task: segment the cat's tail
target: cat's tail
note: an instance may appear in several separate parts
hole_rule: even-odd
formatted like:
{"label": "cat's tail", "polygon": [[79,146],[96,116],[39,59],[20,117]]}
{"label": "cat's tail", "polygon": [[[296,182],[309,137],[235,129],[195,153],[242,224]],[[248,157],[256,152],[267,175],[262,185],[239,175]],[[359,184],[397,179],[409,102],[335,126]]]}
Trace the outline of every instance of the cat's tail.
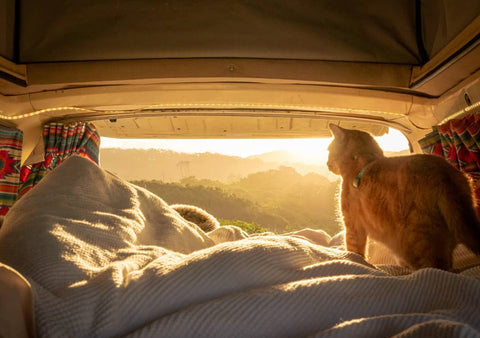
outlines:
{"label": "cat's tail", "polygon": [[438,201],[440,210],[443,215],[449,229],[455,234],[458,241],[466,246],[477,255],[480,255],[480,219],[477,212],[475,199],[472,196],[472,189],[470,184],[465,184],[467,182],[460,182],[464,184],[457,184],[455,191],[449,191],[443,194],[440,194]]}

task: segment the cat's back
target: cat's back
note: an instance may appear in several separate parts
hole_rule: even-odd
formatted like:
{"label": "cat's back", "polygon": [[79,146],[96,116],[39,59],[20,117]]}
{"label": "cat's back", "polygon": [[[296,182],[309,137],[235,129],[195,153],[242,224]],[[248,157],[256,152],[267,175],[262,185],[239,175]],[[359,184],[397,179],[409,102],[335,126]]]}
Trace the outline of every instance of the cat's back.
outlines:
{"label": "cat's back", "polygon": [[439,194],[448,194],[456,198],[464,199],[469,198],[472,194],[470,179],[462,172],[442,158],[434,155],[422,154],[411,155],[394,157],[387,157],[374,161],[365,173],[362,179],[362,184],[364,184],[364,193],[369,195],[388,196],[393,200],[407,198],[413,200],[417,200],[426,199],[435,200]]}
{"label": "cat's back", "polygon": [[386,157],[378,161],[378,166],[377,170],[381,170],[383,169],[389,172],[395,172],[399,175],[407,175],[413,178],[425,178],[429,180],[435,180],[435,178],[441,179],[443,180],[449,177],[462,180],[466,179],[465,174],[458,170],[444,159],[436,155],[422,154],[415,154],[411,155],[394,157]]}

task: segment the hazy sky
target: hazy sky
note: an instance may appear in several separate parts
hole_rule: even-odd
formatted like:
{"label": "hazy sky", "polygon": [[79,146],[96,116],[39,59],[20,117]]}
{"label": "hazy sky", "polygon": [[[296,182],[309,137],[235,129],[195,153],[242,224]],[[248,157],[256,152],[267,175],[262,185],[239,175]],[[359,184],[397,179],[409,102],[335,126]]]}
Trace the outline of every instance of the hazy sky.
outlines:
{"label": "hazy sky", "polygon": [[[327,148],[333,138],[287,139],[115,139],[102,137],[101,142],[101,148],[119,148],[166,149],[178,152],[191,153],[211,152],[234,156],[246,157],[250,156],[278,150],[287,150],[295,152],[300,156],[320,158],[327,158],[328,155]],[[383,136],[376,138],[382,148],[387,151],[399,151],[408,149],[408,141],[399,131],[389,128],[389,132]]]}

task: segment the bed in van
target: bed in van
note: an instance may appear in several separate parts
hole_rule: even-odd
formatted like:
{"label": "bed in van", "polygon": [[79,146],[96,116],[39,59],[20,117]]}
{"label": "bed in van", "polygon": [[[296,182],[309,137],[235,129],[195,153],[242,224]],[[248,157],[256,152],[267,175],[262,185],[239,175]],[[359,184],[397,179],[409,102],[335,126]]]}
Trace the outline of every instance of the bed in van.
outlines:
{"label": "bed in van", "polygon": [[480,337],[480,265],[478,259],[462,246],[456,248],[452,272],[430,268],[413,271],[400,265],[387,249],[373,245],[368,260],[345,250],[341,235],[331,237],[322,231],[306,229],[292,234],[249,235],[234,227],[221,227],[207,232],[183,218],[159,197],[104,170],[97,150],[102,137],[133,138],[281,138],[330,137],[329,124],[367,131],[379,137],[392,127],[406,135],[412,153],[431,153],[443,157],[477,181],[479,177],[480,33],[480,2],[447,0],[357,1],[306,0],[298,1],[176,1],[0,1],[0,213],[4,219],[0,228],[0,336],[79,337],[214,337],[351,336]]}

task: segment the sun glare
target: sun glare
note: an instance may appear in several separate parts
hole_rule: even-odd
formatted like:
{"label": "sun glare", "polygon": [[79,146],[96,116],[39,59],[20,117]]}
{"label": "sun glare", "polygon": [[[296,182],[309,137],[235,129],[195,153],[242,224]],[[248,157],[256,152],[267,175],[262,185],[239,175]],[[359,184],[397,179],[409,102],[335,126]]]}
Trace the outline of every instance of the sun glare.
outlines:
{"label": "sun glare", "polygon": [[[198,153],[209,152],[232,156],[246,157],[256,155],[277,151],[287,151],[293,154],[297,159],[305,163],[311,163],[326,162],[328,155],[328,146],[333,138],[269,139],[116,139],[103,137],[101,143],[101,148],[148,149],[163,149],[186,153]],[[384,151],[401,151],[409,148],[407,139],[398,131],[390,128],[388,133],[376,139]]]}
{"label": "sun glare", "polygon": [[384,151],[400,152],[409,149],[409,143],[406,137],[399,131],[395,129],[389,128],[388,133],[382,136],[376,138],[376,140]]}

